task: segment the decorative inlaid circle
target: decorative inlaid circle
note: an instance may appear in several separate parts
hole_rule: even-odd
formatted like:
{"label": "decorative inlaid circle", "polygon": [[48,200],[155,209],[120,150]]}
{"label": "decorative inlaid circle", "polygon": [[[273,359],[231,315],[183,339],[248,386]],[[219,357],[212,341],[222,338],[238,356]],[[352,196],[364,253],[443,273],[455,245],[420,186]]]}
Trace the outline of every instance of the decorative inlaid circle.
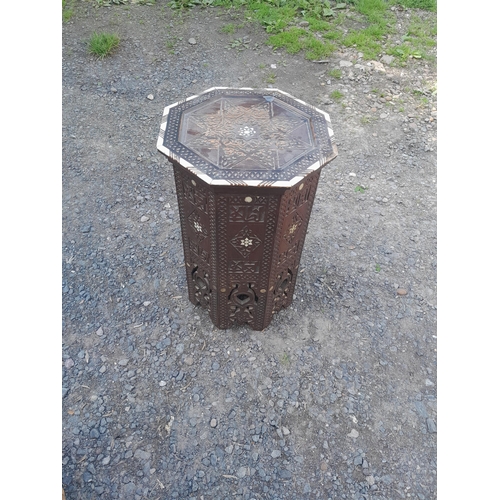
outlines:
{"label": "decorative inlaid circle", "polygon": [[196,186],[196,184],[195,180],[191,180],[192,185],[195,186]]}
{"label": "decorative inlaid circle", "polygon": [[252,202],[252,198],[248,196],[246,197],[245,198],[245,202],[249,203]]}
{"label": "decorative inlaid circle", "polygon": [[304,186],[304,183],[302,183],[301,185],[300,183],[299,190],[302,190]]}

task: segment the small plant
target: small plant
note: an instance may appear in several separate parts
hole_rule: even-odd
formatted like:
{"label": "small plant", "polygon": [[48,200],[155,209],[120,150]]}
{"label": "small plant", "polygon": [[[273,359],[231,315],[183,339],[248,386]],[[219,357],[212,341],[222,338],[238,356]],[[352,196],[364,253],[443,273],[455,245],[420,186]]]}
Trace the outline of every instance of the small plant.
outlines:
{"label": "small plant", "polygon": [[342,76],[342,71],[339,69],[333,69],[328,72],[328,75],[333,78],[340,79]]}
{"label": "small plant", "polygon": [[266,83],[270,84],[274,84],[276,80],[276,74],[272,72],[270,73],[269,73],[265,81]]}
{"label": "small plant", "polygon": [[111,53],[119,44],[119,38],[116,34],[102,33],[97,33],[95,31],[89,41],[89,51],[96,56],[101,59],[105,57]]}
{"label": "small plant", "polygon": [[424,107],[428,105],[429,105],[429,99],[426,97],[422,97],[420,100],[420,105],[419,103],[418,107]]}
{"label": "small plant", "polygon": [[375,268],[375,272],[377,272],[377,273],[381,271],[381,266],[378,264],[376,264]]}
{"label": "small plant", "polygon": [[74,6],[74,1],[76,0],[62,0],[62,9],[63,21],[65,22],[69,21],[74,14],[73,8]]}
{"label": "small plant", "polygon": [[165,43],[167,49],[170,54],[173,54],[174,52],[175,45],[176,45],[174,41],[170,40]]}
{"label": "small plant", "polygon": [[248,48],[251,40],[247,37],[242,37],[244,38],[238,38],[231,41],[227,47],[227,48],[231,49],[235,49],[239,52],[243,51],[243,50]]}
{"label": "small plant", "polygon": [[398,3],[405,7],[426,10],[435,12],[437,8],[437,0],[399,0]]}
{"label": "small plant", "polygon": [[286,366],[290,365],[291,361],[290,357],[289,357],[288,353],[285,352],[282,356],[280,360],[281,364],[285,366]]}
{"label": "small plant", "polygon": [[340,100],[340,99],[345,96],[338,90],[334,90],[330,95],[331,98],[336,100]]}
{"label": "small plant", "polygon": [[228,23],[222,27],[220,31],[223,33],[228,34],[234,34],[236,30],[236,28],[234,24],[232,23]]}
{"label": "small plant", "polygon": [[354,190],[356,191],[354,192],[357,192],[364,193],[366,189],[366,188],[360,185],[356,186]]}
{"label": "small plant", "polygon": [[370,123],[371,122],[371,118],[366,116],[363,116],[360,120],[360,121],[362,125],[366,125]]}

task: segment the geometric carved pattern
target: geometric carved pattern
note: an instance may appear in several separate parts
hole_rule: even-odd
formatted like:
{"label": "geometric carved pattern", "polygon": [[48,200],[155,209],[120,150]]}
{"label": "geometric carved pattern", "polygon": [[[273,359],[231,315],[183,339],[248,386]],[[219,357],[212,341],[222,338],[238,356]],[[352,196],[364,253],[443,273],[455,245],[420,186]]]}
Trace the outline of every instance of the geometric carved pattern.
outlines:
{"label": "geometric carved pattern", "polygon": [[229,222],[242,223],[246,222],[255,223],[260,223],[264,222],[265,213],[266,205],[254,205],[256,204],[249,205],[248,203],[245,205],[231,205],[230,207]]}
{"label": "geometric carved pattern", "polygon": [[288,227],[285,229],[284,238],[290,245],[298,233],[298,230],[302,224],[303,220],[302,219],[298,213],[294,213],[294,214],[290,223]]}
{"label": "geometric carved pattern", "polygon": [[298,253],[299,247],[299,242],[296,242],[293,246],[289,248],[280,254],[279,253],[278,261],[278,265],[282,264],[288,260],[293,260],[297,253]]}
{"label": "geometric carved pattern", "polygon": [[260,269],[260,261],[230,261],[229,266],[228,273],[236,275],[236,280],[243,276],[250,275],[254,275],[254,276],[258,274]]}
{"label": "geometric carved pattern", "polygon": [[183,182],[183,189],[184,197],[203,212],[207,214],[207,194],[205,190],[197,185],[191,181],[185,179]]}
{"label": "geometric carved pattern", "polygon": [[202,105],[184,112],[184,127],[181,128],[180,141],[191,150],[218,168],[240,170],[273,170],[284,169],[295,160],[311,151],[315,146],[311,132],[308,116],[297,109],[287,106],[270,96],[266,98],[257,96],[253,97],[223,97],[215,98]]}
{"label": "geometric carved pattern", "polygon": [[208,252],[191,240],[189,240],[189,247],[191,252],[190,254],[190,258],[189,262],[196,263],[200,263],[205,264],[205,267],[208,268],[210,261],[210,256]]}
{"label": "geometric carved pattern", "polygon": [[274,296],[273,313],[277,312],[284,307],[286,307],[291,300],[290,290],[292,283],[292,273],[290,269],[285,270],[277,276],[276,284],[274,290]]}
{"label": "geometric carved pattern", "polygon": [[243,257],[246,257],[253,251],[261,244],[261,240],[257,237],[253,231],[248,228],[246,225],[242,230],[237,233],[230,241],[234,248],[236,248]]}
{"label": "geometric carved pattern", "polygon": [[195,209],[188,218],[188,222],[195,232],[195,237],[199,243],[208,236],[208,232],[206,228],[202,225],[201,220],[199,215]]}
{"label": "geometric carved pattern", "polygon": [[198,272],[198,267],[195,267],[192,273],[192,278],[194,286],[195,294],[194,294],[197,301],[203,309],[210,309],[210,293],[211,293],[209,280],[208,273]]}
{"label": "geometric carved pattern", "polygon": [[284,215],[287,215],[301,206],[309,200],[312,184],[314,179],[309,176],[296,188],[292,192],[288,198],[285,208]]}
{"label": "geometric carved pattern", "polygon": [[234,324],[244,324],[246,323],[253,327],[254,319],[254,311],[257,306],[258,299],[252,287],[252,283],[245,283],[241,284],[238,284],[231,292],[228,299],[229,311],[229,321]]}

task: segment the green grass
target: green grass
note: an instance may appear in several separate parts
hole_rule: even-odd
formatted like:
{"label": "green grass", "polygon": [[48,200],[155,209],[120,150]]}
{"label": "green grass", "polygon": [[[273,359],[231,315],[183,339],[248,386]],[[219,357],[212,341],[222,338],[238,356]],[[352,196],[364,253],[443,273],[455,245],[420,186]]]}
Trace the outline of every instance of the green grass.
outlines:
{"label": "green grass", "polygon": [[269,73],[266,78],[264,83],[273,84],[276,82],[276,77],[278,76],[274,73]]}
{"label": "green grass", "polygon": [[289,366],[291,364],[291,360],[289,355],[285,351],[282,356],[280,360],[281,364],[285,366]]}
{"label": "green grass", "polygon": [[394,2],[408,8],[425,10],[433,12],[437,12],[437,0],[398,0]]}
{"label": "green grass", "polygon": [[339,69],[333,69],[328,72],[328,75],[333,78],[340,79],[342,76],[342,71]]}
{"label": "green grass", "polygon": [[403,64],[410,58],[432,60],[436,58],[430,55],[430,50],[436,46],[437,24],[436,19],[423,20],[419,16],[412,14],[407,32],[403,39],[401,44],[394,46],[387,50],[388,54],[398,57]]}
{"label": "green grass", "polygon": [[340,91],[336,90],[334,90],[330,95],[330,97],[336,100],[339,100],[344,97],[344,93],[343,95]]}
{"label": "green grass", "polygon": [[236,30],[236,26],[232,23],[229,23],[221,27],[221,32],[227,34],[234,34]]}
{"label": "green grass", "polygon": [[167,49],[169,54],[172,55],[174,54],[174,49],[176,45],[176,42],[172,40],[168,40],[165,44],[166,48]]}
{"label": "green grass", "polygon": [[[305,58],[311,60],[321,60],[329,57],[339,47],[353,48],[362,53],[365,60],[378,60],[382,54],[389,54],[395,57],[394,65],[405,66],[410,59],[434,60],[433,52],[436,44],[437,25],[436,16],[427,14],[423,17],[421,9],[433,13],[437,11],[437,0],[346,0],[338,2],[327,0],[170,0],[166,3],[170,8],[180,11],[194,7],[221,7],[229,10],[233,18],[244,19],[244,23],[253,22],[259,23],[269,35],[267,44],[276,49],[282,49],[290,54],[303,53]],[[411,18],[407,32],[403,39],[393,43],[391,37],[396,31],[396,16],[391,7],[398,4],[410,10]],[[222,26],[220,32],[231,35],[244,25],[231,22]],[[76,0],[63,0],[63,19],[68,20],[73,14],[68,5]],[[231,40],[228,48],[243,50],[248,44],[242,39]],[[92,0],[100,4],[130,3],[130,0]],[[300,21],[307,21],[307,27],[299,26]],[[154,0],[139,0],[143,3],[154,3]]]}
{"label": "green grass", "polygon": [[116,34],[104,33],[106,32],[100,33],[94,32],[90,39],[88,43],[89,48],[89,52],[94,55],[101,59],[109,55],[114,50],[118,47],[119,43],[119,38]]}
{"label": "green grass", "polygon": [[366,189],[366,188],[363,187],[359,185],[357,186],[356,186],[354,190],[356,191],[354,192],[357,192],[364,193]]}
{"label": "green grass", "polygon": [[301,28],[293,27],[288,30],[270,36],[267,43],[275,48],[284,48],[288,53],[293,54],[297,53],[301,51],[305,51],[305,57],[309,60],[317,60],[325,58],[332,54],[335,49],[334,45],[328,41],[322,41],[309,32]]}
{"label": "green grass", "polygon": [[377,272],[377,273],[381,271],[381,266],[378,264],[376,264],[375,268],[375,272]]}
{"label": "green grass", "polygon": [[74,10],[73,9],[75,0],[62,0],[62,14],[63,22],[67,22],[68,21],[72,18],[74,14]]}
{"label": "green grass", "polygon": [[250,41],[247,37],[243,37],[241,38],[233,39],[227,46],[226,48],[231,49],[235,49],[239,52],[249,48],[249,45]]}

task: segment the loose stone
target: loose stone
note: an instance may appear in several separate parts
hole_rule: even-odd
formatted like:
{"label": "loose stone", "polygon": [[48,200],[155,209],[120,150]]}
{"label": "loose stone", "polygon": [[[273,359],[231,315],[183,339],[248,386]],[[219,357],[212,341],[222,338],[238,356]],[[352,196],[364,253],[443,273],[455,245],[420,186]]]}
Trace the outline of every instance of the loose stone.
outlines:
{"label": "loose stone", "polygon": [[427,426],[427,431],[430,433],[436,433],[437,431],[437,427],[435,421],[431,418],[427,418],[426,422]]}

